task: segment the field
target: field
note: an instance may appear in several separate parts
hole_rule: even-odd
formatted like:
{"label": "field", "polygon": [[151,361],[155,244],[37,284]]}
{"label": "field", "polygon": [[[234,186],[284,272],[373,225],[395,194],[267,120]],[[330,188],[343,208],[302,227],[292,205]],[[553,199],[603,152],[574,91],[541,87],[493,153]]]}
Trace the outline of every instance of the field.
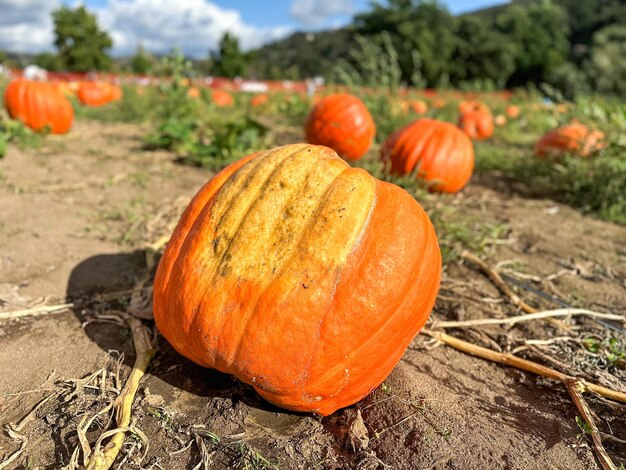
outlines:
{"label": "field", "polygon": [[[391,131],[419,117],[386,93],[362,94],[377,123],[377,140],[366,156],[355,164],[406,188],[427,210],[436,228],[444,259],[443,280],[427,332],[417,336],[387,380],[363,401],[326,417],[285,411],[262,400],[252,388],[227,375],[199,367],[176,353],[144,317],[139,323],[155,334],[156,352],[139,386],[125,440],[113,468],[299,468],[420,469],[537,468],[589,469],[604,468],[597,438],[617,467],[626,465],[626,407],[593,393],[585,393],[582,405],[593,411],[585,417],[565,383],[466,354],[436,339],[439,331],[497,352],[513,355],[626,394],[626,335],[625,322],[591,314],[560,316],[513,323],[505,319],[523,315],[523,302],[541,311],[569,307],[624,316],[626,312],[626,117],[623,103],[589,98],[573,103],[544,103],[538,94],[523,92],[504,97],[494,93],[474,96],[500,115],[511,102],[520,107],[520,116],[495,129],[493,137],[476,143],[476,168],[470,184],[456,195],[431,193],[411,178],[386,176],[378,159],[380,144]],[[38,136],[14,129],[0,168],[0,421],[6,431],[0,437],[0,460],[9,468],[78,468],[86,454],[105,446],[116,427],[112,407],[134,364],[136,352],[127,311],[142,317],[149,308],[154,261],[191,198],[221,167],[254,150],[304,141],[303,123],[312,105],[305,97],[276,94],[259,107],[249,106],[249,95],[237,94],[234,107],[217,108],[204,88],[197,99],[175,91],[163,98],[158,91],[126,87],[123,100],[98,108],[77,107],[77,118],[69,134]],[[536,159],[533,144],[547,131],[575,118],[606,133],[607,147],[589,158]],[[458,102],[469,96],[451,92],[419,97],[429,102],[428,116],[456,122]],[[514,295],[509,295],[488,276],[498,271]],[[463,323],[484,318],[502,320],[491,324]]]}

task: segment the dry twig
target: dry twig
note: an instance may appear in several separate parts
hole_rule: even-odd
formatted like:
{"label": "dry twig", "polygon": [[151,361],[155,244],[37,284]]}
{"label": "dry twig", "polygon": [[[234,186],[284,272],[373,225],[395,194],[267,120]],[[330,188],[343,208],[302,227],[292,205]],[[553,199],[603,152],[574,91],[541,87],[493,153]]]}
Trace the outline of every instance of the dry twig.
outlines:
{"label": "dry twig", "polygon": [[601,436],[593,418],[593,413],[590,409],[583,396],[584,391],[588,388],[579,379],[574,381],[564,382],[572,399],[577,408],[584,420],[588,428],[587,432],[590,434],[600,462],[604,470],[618,470],[616,466],[608,454],[602,443]]}
{"label": "dry twig", "polygon": [[626,403],[626,393],[620,392],[594,383],[590,383],[528,360],[520,358],[509,353],[505,353],[494,351],[484,347],[478,346],[445,333],[424,329],[422,333],[435,339],[442,343],[469,354],[497,363],[516,368],[539,375],[566,383],[573,381],[579,381],[589,390],[594,392],[606,398],[619,402]]}
{"label": "dry twig", "polygon": [[500,325],[507,324],[511,325],[517,323],[562,316],[589,316],[593,317],[620,321],[626,324],[626,316],[620,315],[596,312],[586,309],[565,308],[561,309],[540,311],[523,315],[498,319],[490,319],[492,318],[461,321],[447,321],[437,322],[432,326],[435,328],[461,328],[485,325]]}
{"label": "dry twig", "polygon": [[[498,272],[493,269],[482,260],[473,254],[467,251],[463,251],[461,255],[463,259],[471,262],[477,266],[492,282],[512,303],[527,313],[535,313],[539,310],[524,302],[509,286],[503,279]],[[561,322],[552,318],[546,318],[546,320],[554,326],[563,330],[570,331],[568,327]]]}

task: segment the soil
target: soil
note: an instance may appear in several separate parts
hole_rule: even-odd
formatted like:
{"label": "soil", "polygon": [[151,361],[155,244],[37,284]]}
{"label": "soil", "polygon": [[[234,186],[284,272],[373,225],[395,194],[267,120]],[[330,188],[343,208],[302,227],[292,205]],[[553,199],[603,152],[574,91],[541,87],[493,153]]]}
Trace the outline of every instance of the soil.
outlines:
{"label": "soil", "polygon": [[[0,321],[0,424],[17,423],[46,397],[50,397],[19,428],[27,442],[23,452],[8,468],[59,468],[68,464],[79,442],[76,431],[81,419],[105,406],[108,391],[81,385],[76,381],[102,369],[108,380],[118,374],[124,380],[135,357],[129,328],[92,319],[125,307],[124,299],[100,303],[102,294],[132,288],[146,272],[144,245],[169,232],[186,203],[211,175],[203,170],[177,164],[172,154],[141,150],[142,126],[79,122],[68,136],[47,138],[40,149],[11,148],[0,164],[0,312],[77,299],[73,308],[57,313]],[[265,468],[530,469],[535,468],[600,469],[591,441],[576,423],[577,412],[563,384],[481,360],[433,342],[419,334],[384,384],[359,403],[325,418],[287,412],[262,401],[252,389],[233,378],[195,365],[177,354],[159,336],[158,350],[140,386],[133,413],[135,432],[129,434],[115,468],[190,469],[204,461],[208,468]],[[622,314],[626,312],[626,227],[596,220],[551,200],[526,198],[524,191],[493,175],[482,175],[450,203],[478,222],[502,228],[485,244],[481,257],[521,283],[523,298],[540,308],[556,308],[555,303],[535,296],[526,289],[533,286],[569,305]],[[448,264],[433,318],[449,320],[510,316],[519,313],[474,266],[462,262]],[[543,346],[526,346],[523,356],[594,380],[626,392],[626,371],[566,341]],[[518,326],[451,331],[455,335],[490,348],[515,349],[529,339],[551,339],[565,334],[542,321]],[[626,440],[626,409],[595,397],[588,397],[602,431]],[[586,318],[571,323],[581,339],[592,334],[625,338]],[[626,462],[626,445],[605,438],[605,446],[617,464]],[[0,460],[5,458],[21,446],[5,432],[0,437]],[[92,446],[109,420],[105,412],[86,433]],[[142,460],[142,433],[150,444]]]}

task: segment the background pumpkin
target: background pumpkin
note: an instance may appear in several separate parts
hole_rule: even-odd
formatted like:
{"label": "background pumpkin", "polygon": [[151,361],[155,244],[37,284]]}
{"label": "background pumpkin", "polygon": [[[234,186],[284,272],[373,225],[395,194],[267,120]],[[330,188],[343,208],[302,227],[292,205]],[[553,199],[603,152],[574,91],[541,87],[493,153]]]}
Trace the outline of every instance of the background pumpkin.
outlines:
{"label": "background pumpkin", "polygon": [[308,116],[305,126],[306,139],[310,144],[323,145],[329,147],[336,151],[339,155],[348,160],[358,160],[366,153],[373,141],[376,131],[375,124],[369,112],[363,102],[354,96],[344,93],[327,96],[319,101]]}
{"label": "background pumpkin", "polygon": [[417,114],[418,114],[422,115],[427,113],[428,111],[428,107],[427,103],[421,100],[415,100],[411,102],[411,109]]}
{"label": "background pumpkin", "polygon": [[494,126],[493,117],[489,111],[485,109],[476,109],[474,110],[460,115],[459,122],[460,128],[470,137],[475,140],[483,140],[493,136]]}
{"label": "background pumpkin", "polygon": [[538,141],[535,147],[535,154],[539,157],[544,157],[556,154],[568,153],[574,153],[586,158],[592,153],[605,147],[604,138],[604,133],[597,130],[592,130],[583,124],[577,121],[572,121],[571,123],[548,132]]}
{"label": "background pumpkin", "polygon": [[512,119],[516,119],[520,114],[520,108],[516,105],[510,105],[506,107],[505,112],[508,117]]}
{"label": "background pumpkin", "polygon": [[259,107],[265,105],[269,100],[268,96],[265,94],[258,94],[252,98],[250,102],[251,106],[255,107]]}
{"label": "background pumpkin", "polygon": [[198,88],[194,87],[190,87],[187,91],[187,95],[191,98],[199,98],[200,96],[200,91]]}
{"label": "background pumpkin", "polygon": [[115,93],[111,84],[105,82],[91,81],[85,81],[80,83],[77,93],[78,98],[82,104],[93,107],[97,107],[102,106],[112,101],[115,97]]}
{"label": "background pumpkin", "polygon": [[351,168],[327,147],[296,144],[253,154],[227,167],[199,191],[183,215],[160,261],[154,284],[154,316],[159,330],[176,350],[198,364],[235,375],[252,386],[266,399],[285,408],[325,415],[360,400],[384,380],[427,319],[435,299],[441,272],[441,256],[432,224],[420,205],[400,187],[377,180],[362,169]]}
{"label": "background pumpkin", "polygon": [[503,114],[499,114],[495,116],[494,120],[494,124],[497,126],[502,126],[506,125],[507,121],[507,119]]}
{"label": "background pumpkin", "polygon": [[221,107],[229,107],[234,104],[234,100],[232,95],[225,91],[217,89],[213,89],[211,92],[212,101],[216,106]]}
{"label": "background pumpkin", "polygon": [[38,132],[48,126],[53,134],[60,134],[68,132],[74,119],[74,111],[70,102],[53,84],[44,83],[22,79],[15,79],[5,89],[5,106],[7,111],[12,118],[21,120],[26,126]]}
{"label": "background pumpkin", "polygon": [[384,163],[390,166],[390,171],[395,174],[402,175],[417,172],[417,177],[434,184],[430,187],[435,191],[448,192],[457,192],[465,186],[471,177],[474,165],[474,152],[473,145],[469,137],[452,124],[432,119],[420,119],[398,130],[386,139],[381,150],[381,157]]}

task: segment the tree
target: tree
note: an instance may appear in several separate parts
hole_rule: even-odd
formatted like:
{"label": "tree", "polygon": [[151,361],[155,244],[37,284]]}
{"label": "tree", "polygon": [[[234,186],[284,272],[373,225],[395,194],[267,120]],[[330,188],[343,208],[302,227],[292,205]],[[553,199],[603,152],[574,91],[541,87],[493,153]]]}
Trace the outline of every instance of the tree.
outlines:
{"label": "tree", "polygon": [[84,72],[95,70],[109,70],[112,62],[107,52],[113,44],[108,33],[101,30],[94,15],[88,12],[84,6],[80,6],[75,9],[63,6],[52,13],[55,30],[55,42],[61,62],[67,70]]}
{"label": "tree", "polygon": [[63,69],[62,64],[60,58],[56,54],[49,52],[44,52],[37,55],[34,60],[34,64],[40,67],[49,71],[59,71]]}
{"label": "tree", "polygon": [[451,73],[453,82],[457,84],[462,81],[491,80],[500,87],[504,86],[515,69],[515,46],[509,41],[505,35],[496,31],[491,22],[478,16],[462,16],[457,22],[455,46],[453,56]]}
{"label": "tree", "polygon": [[451,70],[451,59],[455,47],[454,26],[454,19],[450,13],[435,0],[416,1],[412,0],[389,0],[386,6],[375,2],[372,10],[357,16],[354,21],[357,32],[365,36],[371,36],[378,37],[385,31],[392,35],[392,40],[398,55],[403,81],[410,82],[415,70],[414,55],[413,50],[418,52],[421,64],[421,71],[429,86],[435,86],[447,80]]}
{"label": "tree", "polygon": [[514,4],[508,8],[496,18],[496,27],[503,34],[515,45],[515,71],[509,81],[508,85],[516,86],[531,82],[540,83],[546,81],[552,72],[566,62],[570,46],[567,38],[568,28],[564,10],[547,0],[541,3],[535,4],[524,7]]}
{"label": "tree", "polygon": [[154,65],[154,58],[150,54],[145,51],[142,44],[140,44],[137,49],[136,53],[131,59],[130,66],[133,73],[137,74],[144,75],[151,71]]}
{"label": "tree", "polygon": [[626,96],[626,26],[616,25],[608,26],[596,32],[593,36],[590,59],[584,63],[583,69],[586,69],[594,86],[594,89],[602,93],[615,94],[621,96]]}
{"label": "tree", "polygon": [[241,52],[238,39],[227,32],[226,32],[220,41],[217,53],[212,53],[211,56],[213,64],[212,70],[215,75],[231,78],[244,75],[246,72],[248,61],[247,57]]}

